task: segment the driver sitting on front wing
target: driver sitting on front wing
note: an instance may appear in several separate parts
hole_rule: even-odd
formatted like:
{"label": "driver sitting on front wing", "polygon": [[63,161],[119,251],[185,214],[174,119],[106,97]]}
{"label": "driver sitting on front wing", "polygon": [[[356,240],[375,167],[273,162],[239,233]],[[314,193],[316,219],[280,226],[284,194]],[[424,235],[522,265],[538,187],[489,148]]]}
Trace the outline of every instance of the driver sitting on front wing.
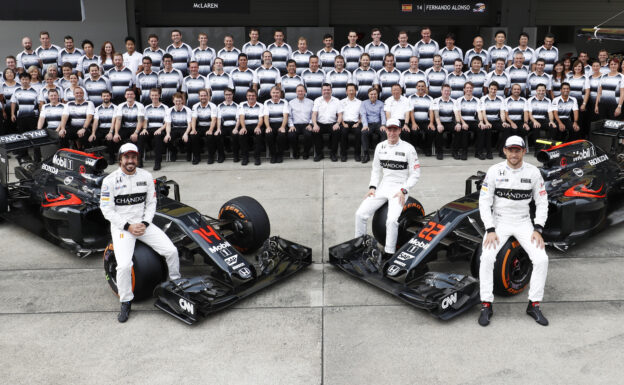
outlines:
{"label": "driver sitting on front wing", "polygon": [[380,207],[387,201],[388,205],[388,211],[386,223],[386,237],[384,250],[386,258],[395,253],[398,233],[398,219],[405,203],[410,189],[414,187],[420,176],[420,165],[415,148],[407,142],[400,140],[401,124],[397,118],[387,119],[386,127],[387,133],[387,139],[376,146],[373,163],[369,191],[357,211],[355,217],[355,237],[365,235],[367,231],[367,221],[375,212]]}
{"label": "driver sitting on front wing", "polygon": [[171,280],[180,278],[178,252],[174,245],[161,229],[151,223],[155,213],[157,202],[153,178],[150,173],[137,167],[139,153],[137,147],[131,143],[126,143],[120,147],[119,152],[120,167],[105,178],[101,187],[100,207],[104,216],[111,224],[111,234],[117,265],[117,278],[118,292],[121,304],[121,310],[118,316],[118,322],[127,322],[131,308],[131,302],[133,298],[132,285],[132,271],[135,242],[139,239],[165,258],[168,266],[169,276]]}

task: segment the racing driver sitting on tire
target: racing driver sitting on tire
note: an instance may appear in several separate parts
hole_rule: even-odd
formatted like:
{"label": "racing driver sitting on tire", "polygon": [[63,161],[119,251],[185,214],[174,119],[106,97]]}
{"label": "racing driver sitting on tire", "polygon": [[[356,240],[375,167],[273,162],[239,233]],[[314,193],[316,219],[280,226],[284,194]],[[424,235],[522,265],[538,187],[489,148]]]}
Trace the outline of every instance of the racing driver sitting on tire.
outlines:
{"label": "racing driver sitting on tire", "polygon": [[149,246],[157,253],[165,257],[168,266],[169,276],[171,280],[180,278],[178,253],[177,249],[161,229],[151,223],[155,213],[157,201],[153,179],[150,173],[137,167],[139,153],[137,147],[131,143],[126,143],[120,147],[119,152],[120,167],[104,179],[101,190],[100,207],[104,216],[111,224],[111,235],[117,263],[116,273],[119,297],[121,302],[121,310],[118,316],[118,322],[127,322],[131,308],[131,302],[133,298],[132,285],[132,272],[134,248],[136,240],[140,240]]}
{"label": "racing driver sitting on tire", "polygon": [[[518,136],[511,136],[505,141],[504,153],[507,159],[490,167],[482,184],[479,201],[480,215],[487,232],[483,241],[479,272],[482,306],[478,322],[482,326],[487,326],[493,313],[492,307],[493,295],[493,268],[498,253],[510,237],[514,236],[528,255],[533,265],[528,296],[529,302],[526,312],[540,325],[547,326],[549,321],[541,314],[539,303],[543,297],[548,265],[548,259],[541,234],[548,215],[548,201],[543,179],[538,168],[523,161],[523,157],[526,152],[524,140]],[[532,224],[529,205],[531,200],[535,200],[535,217]]]}
{"label": "racing driver sitting on tire", "polygon": [[387,139],[376,146],[372,167],[369,191],[357,211],[355,217],[355,237],[365,235],[367,231],[367,221],[387,200],[388,210],[386,222],[386,237],[384,251],[384,260],[395,253],[398,233],[398,219],[405,203],[410,189],[415,186],[420,176],[420,165],[415,148],[407,142],[400,140],[401,124],[397,118],[387,119],[386,127],[387,133]]}

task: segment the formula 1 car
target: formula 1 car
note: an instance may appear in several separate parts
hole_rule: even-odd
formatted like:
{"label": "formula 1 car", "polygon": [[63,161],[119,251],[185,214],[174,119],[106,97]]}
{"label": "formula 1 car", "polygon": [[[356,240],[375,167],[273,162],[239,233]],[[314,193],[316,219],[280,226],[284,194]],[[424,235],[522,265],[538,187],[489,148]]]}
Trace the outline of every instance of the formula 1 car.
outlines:
{"label": "formula 1 car", "polygon": [[[168,276],[166,264],[163,258],[138,240],[133,257],[133,292],[137,300],[157,296],[156,307],[189,324],[196,322],[199,318],[229,306],[243,298],[304,268],[311,264],[311,249],[276,236],[270,237],[270,222],[265,210],[254,198],[242,196],[229,200],[220,209],[218,218],[211,218],[180,202],[179,185],[163,177],[154,180],[158,201],[153,223],[164,231],[178,248],[181,261],[191,261],[198,254],[209,267],[208,275],[165,282]],[[0,136],[0,217],[17,224],[83,257],[98,251],[104,251],[104,266],[107,280],[115,293],[117,292],[115,254],[110,238],[110,227],[99,209],[100,187],[105,176],[106,160],[96,154],[104,148],[82,151],[62,148],[42,162],[21,164],[15,168],[16,182],[9,182],[9,153],[23,153],[32,147],[54,145],[58,140],[45,130],[36,130],[21,134]],[[250,254],[260,249],[256,257],[248,258],[241,253]],[[168,197],[172,186],[175,198]]]}
{"label": "formula 1 car", "polygon": [[[479,192],[485,173],[481,172],[466,179],[466,190],[464,196],[427,215],[419,202],[410,196],[399,219],[398,251],[390,258],[384,260],[376,244],[384,242],[387,204],[381,207],[373,217],[373,237],[366,235],[329,248],[330,263],[351,275],[364,280],[388,292],[413,306],[427,310],[436,317],[446,320],[466,311],[479,302],[478,274],[482,240],[485,232],[478,210]],[[607,227],[624,221],[624,212],[621,199],[624,193],[624,161],[622,156],[612,157],[586,139],[561,144],[541,140],[548,147],[539,152],[537,159],[542,163],[540,170],[545,182],[549,204],[549,213],[543,236],[547,245],[563,250]],[[528,285],[532,270],[530,259],[513,236],[505,244],[499,253],[494,268],[494,291],[501,295],[511,295],[519,293]],[[428,263],[436,259],[443,254],[451,261],[470,261],[472,276],[448,273],[428,272]],[[476,185],[476,191],[472,192],[472,184]]]}

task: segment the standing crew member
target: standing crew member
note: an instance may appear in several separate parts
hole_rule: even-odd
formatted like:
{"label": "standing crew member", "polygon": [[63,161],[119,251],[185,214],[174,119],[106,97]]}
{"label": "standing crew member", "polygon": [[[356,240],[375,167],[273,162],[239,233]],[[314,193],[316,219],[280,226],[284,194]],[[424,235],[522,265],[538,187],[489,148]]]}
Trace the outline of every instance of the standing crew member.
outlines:
{"label": "standing crew member", "polygon": [[[304,83],[302,78],[298,75],[296,75],[296,64],[293,59],[289,59],[287,63],[287,74],[281,77],[281,88],[284,93],[284,98],[288,101],[294,100],[297,96],[296,91],[299,85],[303,85]],[[278,80],[276,77],[276,81]]]}
{"label": "standing crew member", "polygon": [[409,68],[402,73],[402,85],[405,90],[405,96],[409,97],[417,92],[417,84],[421,81],[425,82],[425,87],[427,87],[426,81],[426,77],[425,72],[419,70],[418,66],[419,60],[417,56],[412,56],[409,60]]}
{"label": "standing crew member", "polygon": [[230,76],[232,80],[234,88],[234,101],[237,103],[243,103],[246,99],[246,92],[249,88],[253,88],[254,84],[258,84],[258,80],[254,71],[247,66],[248,58],[246,54],[242,53],[238,55],[238,66],[230,71]]}
{"label": "standing crew member", "polygon": [[372,41],[365,46],[364,51],[369,55],[370,63],[370,67],[375,71],[379,71],[383,66],[383,60],[385,56],[389,51],[389,49],[387,45],[381,41],[381,31],[377,28],[372,28],[371,35]]}
{"label": "standing crew member", "polygon": [[332,85],[333,95],[337,98],[341,100],[346,97],[346,88],[347,84],[352,83],[352,76],[350,72],[344,68],[345,60],[341,55],[337,55],[334,60],[334,69],[326,71],[326,75],[325,82]]}
{"label": "standing crew member", "polygon": [[422,39],[414,46],[415,55],[419,57],[419,69],[425,71],[430,68],[434,65],[434,56],[438,54],[439,50],[439,46],[437,42],[431,38],[431,29],[428,27],[423,27],[421,30],[421,35]]}
{"label": "standing crew member", "polygon": [[455,62],[458,58],[463,64],[463,52],[460,47],[455,46],[455,34],[451,33],[448,33],[445,39],[445,47],[441,48],[438,53],[442,56],[444,68],[450,73],[455,70]]}
{"label": "standing crew member", "polygon": [[234,41],[232,35],[227,34],[224,38],[224,48],[223,48],[217,52],[217,57],[222,58],[224,65],[224,71],[229,74],[237,65],[239,56],[241,53],[239,49],[234,46]]}
{"label": "standing crew member", "polygon": [[[254,87],[258,93],[258,98],[259,102],[264,102],[270,98],[270,90],[275,86],[283,88],[286,94],[285,86],[281,85],[282,80],[279,69],[273,66],[272,58],[272,54],[269,50],[262,53],[262,65],[255,70],[255,80]],[[303,81],[297,76],[299,83]],[[294,61],[288,60],[289,64],[291,61],[294,65]],[[294,75],[296,68],[292,72]],[[287,95],[286,98],[288,100]],[[293,92],[294,94],[294,87]]]}
{"label": "standing crew member", "polygon": [[[148,55],[142,58],[143,71],[136,75],[136,85],[140,92],[140,102],[145,105],[150,104],[150,90],[158,87],[158,74],[152,70],[152,60]],[[88,91],[87,84],[87,80],[85,80],[85,87]]]}
{"label": "standing crew member", "polygon": [[166,52],[172,56],[173,67],[181,72],[183,77],[188,74],[188,64],[194,54],[190,46],[182,41],[182,35],[180,31],[174,28],[171,33],[171,37],[172,43],[166,48]]}
{"label": "standing crew member", "polygon": [[363,101],[367,99],[368,95],[368,90],[372,87],[379,84],[377,73],[374,69],[370,67],[370,58],[369,54],[365,53],[361,55],[360,62],[360,66],[353,72],[352,77],[352,82],[358,87],[358,91],[357,98]]}
{"label": "standing crew member", "polygon": [[347,96],[340,101],[342,105],[343,113],[343,118],[342,122],[340,147],[341,153],[341,161],[346,161],[347,157],[349,133],[354,133],[354,159],[357,163],[361,161],[361,127],[360,109],[362,101],[356,98],[357,87],[354,84],[350,83],[346,86]]}
{"label": "standing crew member", "polygon": [[298,49],[292,53],[290,58],[296,62],[296,73],[301,76],[304,71],[309,67],[310,58],[314,55],[307,47],[307,39],[304,37],[299,37],[298,42]]}
{"label": "standing crew member", "polygon": [[171,54],[166,53],[163,57],[163,69],[158,74],[158,84],[162,91],[161,99],[163,103],[169,107],[173,105],[173,95],[178,92],[181,88],[184,77],[183,73],[174,67],[174,59]]}
{"label": "standing crew member", "polygon": [[193,49],[191,61],[196,61],[199,65],[199,73],[203,76],[207,76],[211,71],[212,65],[216,56],[216,51],[212,48],[207,46],[208,40],[208,36],[204,33],[200,33],[198,36],[199,46]]}
{"label": "standing crew member", "polygon": [[398,39],[399,43],[393,46],[390,50],[396,60],[396,68],[401,72],[406,71],[409,67],[409,61],[411,57],[415,55],[414,51],[414,47],[408,41],[408,35],[406,31],[400,31],[398,35]]}
{"label": "standing crew member", "polygon": [[363,47],[357,44],[358,37],[358,33],[354,30],[350,30],[347,37],[349,42],[348,44],[342,47],[340,53],[344,57],[345,61],[345,68],[351,73],[358,68],[359,64],[360,56],[365,52]]}
{"label": "standing crew member", "polygon": [[330,34],[326,34],[323,38],[324,47],[316,53],[319,58],[320,65],[324,72],[328,72],[334,69],[334,62],[336,57],[340,54],[333,46],[333,36]]}
{"label": "standing crew member", "polygon": [[555,38],[553,34],[547,33],[544,38],[544,43],[540,48],[535,49],[534,64],[537,60],[542,59],[545,61],[545,66],[544,70],[548,75],[552,74],[554,64],[559,58],[559,54],[558,50],[554,45]]}
{"label": "standing crew member", "polygon": [[292,52],[292,48],[288,44],[284,42],[284,32],[278,28],[274,32],[274,43],[270,44],[266,49],[271,52],[274,67],[280,71],[281,76],[286,75],[286,62],[291,58]]}
{"label": "standing crew member", "polygon": [[154,73],[162,69],[162,58],[165,53],[163,49],[159,47],[159,37],[155,34],[150,34],[148,37],[148,47],[144,49],[143,53],[143,57],[150,57]]}
{"label": "standing crew member", "polygon": [[248,65],[251,70],[254,71],[261,66],[262,62],[262,55],[266,48],[265,44],[259,41],[259,29],[255,27],[252,27],[249,33],[250,41],[246,43],[242,46],[242,53],[246,54],[248,58]]}

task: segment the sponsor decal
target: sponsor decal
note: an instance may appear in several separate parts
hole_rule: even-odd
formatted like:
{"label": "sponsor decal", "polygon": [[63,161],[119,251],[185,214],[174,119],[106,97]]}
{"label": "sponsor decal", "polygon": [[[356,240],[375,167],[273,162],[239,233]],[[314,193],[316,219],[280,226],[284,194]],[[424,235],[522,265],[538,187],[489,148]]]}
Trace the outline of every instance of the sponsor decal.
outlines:
{"label": "sponsor decal", "polygon": [[48,172],[56,175],[59,172],[57,168],[44,163],[43,165],[42,163],[41,169]]}
{"label": "sponsor decal", "polygon": [[495,196],[512,200],[520,200],[531,199],[532,195],[532,190],[528,190],[506,189],[498,189],[498,187],[495,191]]}
{"label": "sponsor decal", "polygon": [[399,273],[400,269],[400,267],[396,265],[392,264],[387,270],[388,275],[393,276],[397,275]]}
{"label": "sponsor decal", "polygon": [[403,161],[385,160],[380,160],[380,165],[384,168],[392,170],[403,170],[407,169],[408,165],[407,162]]}
{"label": "sponsor decal", "polygon": [[591,148],[587,148],[580,151],[575,152],[575,156],[576,155],[573,159],[574,162],[581,160],[589,158],[595,156],[595,151],[593,147],[589,147]]}
{"label": "sponsor decal", "polygon": [[87,193],[91,193],[91,195],[94,191],[86,186],[83,186],[82,188],[83,192]]}
{"label": "sponsor decal", "polygon": [[580,177],[584,175],[584,173],[582,169],[578,168],[574,168],[573,171],[576,176]]}
{"label": "sponsor decal", "polygon": [[608,160],[608,156],[605,154],[603,155],[602,155],[593,159],[591,159],[587,162],[592,166],[596,166],[596,165],[605,161]]}
{"label": "sponsor decal", "polygon": [[131,194],[115,196],[114,200],[115,204],[116,205],[121,206],[125,206],[139,204],[144,203],[146,200],[146,194],[144,193],[138,193],[136,194]]}
{"label": "sponsor decal", "polygon": [[[401,252],[397,258],[395,258],[402,261],[406,261],[414,258],[414,256],[410,254],[405,252]],[[396,259],[395,262],[393,263],[396,263]],[[426,246],[428,246],[427,244]]]}
{"label": "sponsor decal", "polygon": [[496,182],[507,182],[510,180],[507,178],[498,178],[497,177]]}
{"label": "sponsor decal", "polygon": [[222,250],[231,246],[228,241],[227,241],[215,246],[209,247],[209,251],[212,253],[214,253]]}
{"label": "sponsor decal", "polygon": [[193,230],[193,233],[197,234],[202,237],[205,241],[211,244],[213,243],[213,239],[217,241],[221,241],[222,239],[221,238],[215,230],[210,226],[208,225],[204,227],[206,228],[201,228]]}
{"label": "sponsor decal", "polygon": [[397,260],[394,260],[393,263],[402,267],[405,267],[406,266],[405,263],[401,262]]}
{"label": "sponsor decal", "polygon": [[86,169],[84,165],[80,165],[79,170],[80,174],[82,174],[86,173]]}
{"label": "sponsor decal", "polygon": [[483,186],[488,187],[488,186],[487,182],[483,182],[482,185]]}
{"label": "sponsor decal", "polygon": [[506,172],[506,171],[505,169],[501,169],[500,171],[499,169],[499,176],[505,176]]}
{"label": "sponsor decal", "polygon": [[97,159],[90,158],[86,158],[88,159],[85,159],[85,164],[88,166],[94,166],[96,162]]}
{"label": "sponsor decal", "polygon": [[547,152],[549,159],[556,159],[560,157],[560,152],[558,151],[553,151],[551,152]]}
{"label": "sponsor decal", "polygon": [[73,160],[69,159],[55,155],[54,154],[52,161],[54,165],[67,169],[73,169]]}
{"label": "sponsor decal", "polygon": [[544,190],[540,191],[540,196],[542,196],[546,195],[546,191]]}
{"label": "sponsor decal", "polygon": [[124,184],[120,185],[116,185],[115,187],[115,190],[120,190],[118,189],[126,188],[126,185]]}
{"label": "sponsor decal", "polygon": [[395,151],[395,155],[400,156],[405,156],[405,153],[403,152]]}
{"label": "sponsor decal", "polygon": [[72,183],[73,179],[73,177],[71,176],[69,176],[64,179],[64,184],[66,185],[70,185]]}
{"label": "sponsor decal", "polygon": [[483,192],[487,192],[488,190],[487,186],[483,186],[483,184],[481,190]]}
{"label": "sponsor decal", "polygon": [[521,183],[530,183],[528,184],[532,183],[531,179],[529,178],[521,178]]}
{"label": "sponsor decal", "polygon": [[561,184],[562,182],[563,184],[563,180],[561,179],[555,179],[551,181],[551,186],[554,187],[555,187]]}
{"label": "sponsor decal", "polygon": [[195,313],[194,308],[194,304],[188,301],[183,298],[180,298],[179,301],[179,305],[182,310],[192,315],[196,314]]}
{"label": "sponsor decal", "polygon": [[235,270],[239,269],[245,266],[245,263],[240,263],[234,266],[232,266],[232,269]]}
{"label": "sponsor decal", "polygon": [[233,266],[237,261],[237,257],[235,254],[234,256],[224,259],[224,260],[228,266]]}
{"label": "sponsor decal", "polygon": [[145,181],[138,181],[137,183],[136,181],[136,186],[147,186],[147,182]]}
{"label": "sponsor decal", "polygon": [[248,278],[251,276],[251,272],[249,268],[245,267],[238,270],[238,274],[244,279]]}
{"label": "sponsor decal", "polygon": [[422,249],[427,249],[429,246],[429,244],[427,244],[420,240],[413,238],[409,240],[408,243],[414,246],[416,246]]}
{"label": "sponsor decal", "polygon": [[442,309],[446,309],[457,302],[457,297],[458,297],[457,293],[454,293],[444,298],[441,302],[441,307]]}
{"label": "sponsor decal", "polygon": [[414,165],[413,169],[416,170],[420,168],[421,167],[420,164],[419,165],[418,163]]}
{"label": "sponsor decal", "polygon": [[567,159],[564,157],[562,157],[560,162],[560,166],[562,167],[566,167],[567,165]]}
{"label": "sponsor decal", "polygon": [[0,162],[2,163],[6,163],[6,159],[4,157],[0,156]]}

